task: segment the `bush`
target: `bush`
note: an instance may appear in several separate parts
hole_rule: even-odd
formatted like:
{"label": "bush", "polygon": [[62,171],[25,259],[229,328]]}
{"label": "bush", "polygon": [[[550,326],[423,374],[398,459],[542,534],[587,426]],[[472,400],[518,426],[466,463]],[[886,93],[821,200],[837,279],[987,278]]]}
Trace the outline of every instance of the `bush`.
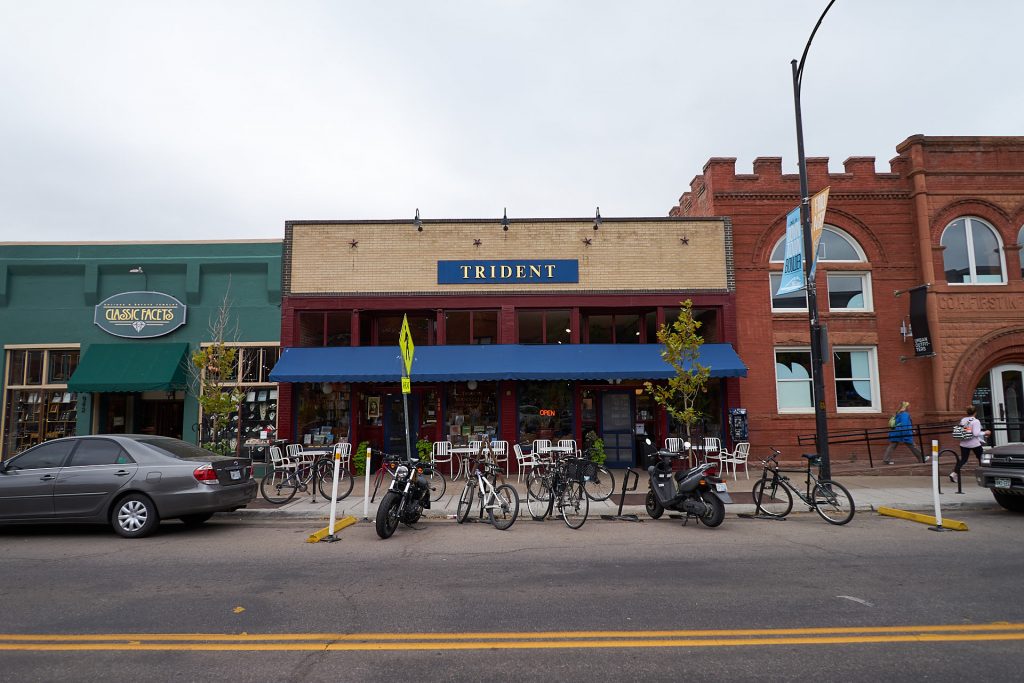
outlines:
{"label": "bush", "polygon": [[416,452],[417,450],[419,460],[429,462],[432,456],[432,442],[424,438],[420,438],[416,444]]}
{"label": "bush", "polygon": [[359,443],[355,454],[353,457],[353,465],[357,476],[362,476],[366,474],[367,464],[367,450],[369,447],[369,441],[364,441]]}
{"label": "bush", "polygon": [[597,437],[596,432],[591,431],[586,434],[586,438],[587,449],[591,460],[599,465],[604,465],[606,458],[603,440]]}

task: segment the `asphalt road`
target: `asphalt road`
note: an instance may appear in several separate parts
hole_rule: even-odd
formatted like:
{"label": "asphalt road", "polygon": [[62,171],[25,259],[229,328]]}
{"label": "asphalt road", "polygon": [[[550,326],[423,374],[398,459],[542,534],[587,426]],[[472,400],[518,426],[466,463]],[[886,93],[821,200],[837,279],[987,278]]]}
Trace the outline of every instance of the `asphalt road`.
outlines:
{"label": "asphalt road", "polygon": [[198,530],[168,522],[153,539],[125,540],[98,528],[8,528],[0,530],[2,681],[164,681],[573,680],[713,678],[717,680],[912,680],[1008,679],[1024,665],[1024,602],[1021,598],[1024,516],[993,511],[958,514],[971,531],[936,533],[920,524],[860,512],[847,527],[832,527],[813,515],[794,515],[784,522],[730,518],[718,530],[667,519],[634,523],[592,520],[575,532],[560,522],[520,520],[506,533],[481,524],[428,521],[381,542],[367,523],[342,530],[340,543],[304,543],[318,525],[310,519],[268,523],[222,515]]}

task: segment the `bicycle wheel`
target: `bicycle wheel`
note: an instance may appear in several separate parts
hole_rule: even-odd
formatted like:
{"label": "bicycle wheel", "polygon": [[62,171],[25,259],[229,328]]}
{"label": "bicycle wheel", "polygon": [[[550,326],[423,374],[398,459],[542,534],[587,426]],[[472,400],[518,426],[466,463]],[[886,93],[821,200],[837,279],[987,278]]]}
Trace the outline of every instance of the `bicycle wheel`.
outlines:
{"label": "bicycle wheel", "polygon": [[476,491],[476,483],[472,481],[468,481],[464,489],[458,502],[456,519],[459,524],[466,522],[469,517]]}
{"label": "bicycle wheel", "polygon": [[826,521],[835,525],[842,525],[847,523],[854,517],[855,509],[852,497],[847,489],[837,482],[829,480],[822,480],[817,483],[812,494],[816,512]]}
{"label": "bicycle wheel", "polygon": [[542,501],[547,501],[550,494],[550,477],[535,469],[530,472],[527,478],[527,493],[532,492],[535,498]]}
{"label": "bicycle wheel", "polygon": [[429,476],[430,496],[430,502],[437,502],[444,494],[446,490],[446,481],[443,475],[436,471],[432,471]]}
{"label": "bicycle wheel", "polygon": [[527,492],[527,506],[533,520],[538,521],[542,521],[550,514],[553,502],[553,497],[547,482],[542,479],[538,485],[539,496],[533,489],[528,487]]}
{"label": "bicycle wheel", "polygon": [[491,522],[496,529],[506,530],[512,526],[517,519],[519,508],[519,500],[517,491],[511,486],[507,484],[503,484],[495,489],[495,494],[492,505],[487,511]]}
{"label": "bicycle wheel", "polygon": [[[324,461],[319,465],[318,480],[318,486],[320,493],[324,499],[331,500],[331,496],[333,488],[334,464],[332,461]],[[352,476],[345,467],[341,466],[339,469],[339,473],[337,495],[334,500],[339,501],[345,498],[351,493],[354,483]]]}
{"label": "bicycle wheel", "polygon": [[615,481],[613,473],[602,465],[598,465],[594,476],[587,480],[584,485],[585,490],[587,497],[596,502],[607,500],[613,494],[615,487]]}
{"label": "bicycle wheel", "polygon": [[277,505],[285,504],[295,496],[298,487],[295,475],[291,471],[275,469],[266,473],[260,484],[260,493],[268,502]]}
{"label": "bicycle wheel", "polygon": [[573,529],[578,529],[585,523],[589,510],[589,500],[581,483],[576,481],[568,482],[560,499],[561,514],[567,526]]}
{"label": "bicycle wheel", "polygon": [[793,503],[792,495],[786,487],[777,480],[763,478],[755,482],[752,493],[757,513],[772,517],[782,518],[789,514],[792,509]]}
{"label": "bicycle wheel", "polygon": [[371,495],[370,502],[373,503],[380,486],[384,479],[386,468],[382,465],[377,471],[374,477],[374,481],[373,490]]}

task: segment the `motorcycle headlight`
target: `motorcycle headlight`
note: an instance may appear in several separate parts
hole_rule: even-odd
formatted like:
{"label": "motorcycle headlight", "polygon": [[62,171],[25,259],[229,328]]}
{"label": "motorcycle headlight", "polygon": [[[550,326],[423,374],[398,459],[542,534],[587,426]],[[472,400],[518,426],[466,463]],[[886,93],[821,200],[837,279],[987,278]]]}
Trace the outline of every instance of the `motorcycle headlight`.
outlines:
{"label": "motorcycle headlight", "polygon": [[396,469],[395,476],[396,479],[404,479],[408,477],[409,471],[408,467],[404,465],[401,465]]}

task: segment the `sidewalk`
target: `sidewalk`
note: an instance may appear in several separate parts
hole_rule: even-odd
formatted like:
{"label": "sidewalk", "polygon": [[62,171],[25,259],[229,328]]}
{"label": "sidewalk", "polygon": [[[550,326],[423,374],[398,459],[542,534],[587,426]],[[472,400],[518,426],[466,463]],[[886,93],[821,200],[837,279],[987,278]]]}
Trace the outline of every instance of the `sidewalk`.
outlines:
{"label": "sidewalk", "polygon": [[[923,465],[917,465],[911,474],[884,476],[873,474],[845,474],[834,470],[834,478],[850,491],[858,511],[872,511],[882,507],[892,507],[909,511],[933,513],[934,508],[930,467],[926,477]],[[330,503],[317,494],[315,503],[310,493],[299,493],[292,501],[282,506],[274,506],[259,498],[239,513],[272,517],[298,517],[329,520]],[[989,489],[978,487],[971,472],[964,471],[962,495],[956,493],[957,486],[943,476],[939,498],[943,512],[968,509],[998,509]],[[384,491],[379,492],[374,500],[364,509],[364,477],[357,477],[351,494],[337,504],[337,519],[348,515],[361,519],[367,516],[373,520]],[[755,480],[753,471],[749,480],[741,472],[738,481],[729,476],[726,480],[734,504],[726,506],[727,515],[754,512],[751,490]],[[448,481],[445,493],[426,513],[427,518],[441,519],[454,518],[459,497],[465,485],[464,480]],[[608,501],[590,502],[589,516],[593,519],[618,514],[622,476],[616,470],[617,491]],[[642,519],[647,517],[643,501],[648,489],[645,478],[641,478],[637,491],[627,493],[622,510],[623,514],[636,514]],[[515,486],[520,495],[520,516],[528,516],[525,485],[512,477],[509,482]],[[806,512],[806,506],[796,499],[793,512]],[[795,482],[802,484],[798,474],[792,477]]]}

